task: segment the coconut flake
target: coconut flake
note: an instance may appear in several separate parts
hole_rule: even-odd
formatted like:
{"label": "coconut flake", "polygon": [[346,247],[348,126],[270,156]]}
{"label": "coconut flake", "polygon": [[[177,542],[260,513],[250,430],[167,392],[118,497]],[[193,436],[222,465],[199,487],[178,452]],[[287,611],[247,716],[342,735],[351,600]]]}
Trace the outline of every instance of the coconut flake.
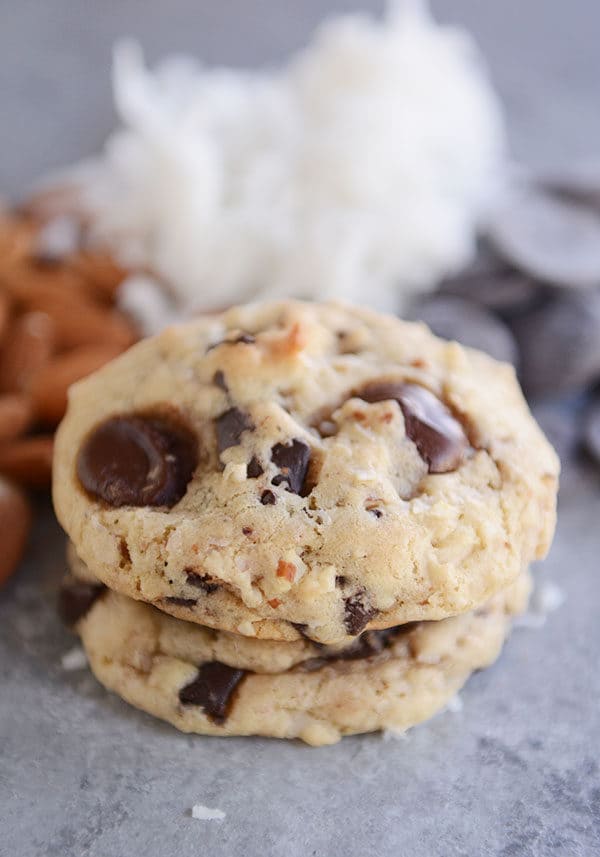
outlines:
{"label": "coconut flake", "polygon": [[210,808],[200,804],[196,804],[192,808],[191,812],[192,818],[199,820],[223,820],[226,816],[225,812],[216,808]]}
{"label": "coconut flake", "polygon": [[475,224],[493,193],[502,160],[504,136],[498,104],[471,40],[463,31],[435,24],[421,3],[407,1],[394,4],[383,22],[361,14],[333,18],[321,27],[308,47],[275,73],[209,69],[186,57],[171,57],[151,72],[145,67],[140,47],[131,41],[116,46],[113,72],[114,98],[122,126],[111,135],[101,156],[68,171],[58,179],[74,188],[90,221],[93,239],[108,245],[125,265],[154,271],[185,308],[217,309],[242,300],[291,296],[306,298],[341,298],[395,311],[409,295],[431,288],[442,274],[460,268],[471,254]]}
{"label": "coconut flake", "polygon": [[69,671],[75,671],[83,669],[87,666],[88,662],[86,654],[82,647],[76,646],[61,656],[61,665],[64,670]]}

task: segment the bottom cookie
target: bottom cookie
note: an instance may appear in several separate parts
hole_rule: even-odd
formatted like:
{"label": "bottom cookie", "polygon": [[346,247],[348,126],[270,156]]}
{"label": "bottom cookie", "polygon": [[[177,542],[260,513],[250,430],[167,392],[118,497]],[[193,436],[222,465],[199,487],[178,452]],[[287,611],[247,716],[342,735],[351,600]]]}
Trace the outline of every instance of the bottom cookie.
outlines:
{"label": "bottom cookie", "polygon": [[454,696],[473,672],[494,662],[510,629],[511,617],[525,608],[531,585],[527,572],[509,588],[477,611],[435,622],[420,622],[383,631],[368,632],[349,648],[335,651],[309,642],[285,643],[255,640],[174,619],[152,607],[90,583],[71,578],[63,592],[63,608],[81,638],[92,670],[99,681],[131,704],[170,723],[182,731],[213,735],[252,735],[300,739],[314,746],[335,743],[344,735],[385,729],[404,730],[430,717]]}

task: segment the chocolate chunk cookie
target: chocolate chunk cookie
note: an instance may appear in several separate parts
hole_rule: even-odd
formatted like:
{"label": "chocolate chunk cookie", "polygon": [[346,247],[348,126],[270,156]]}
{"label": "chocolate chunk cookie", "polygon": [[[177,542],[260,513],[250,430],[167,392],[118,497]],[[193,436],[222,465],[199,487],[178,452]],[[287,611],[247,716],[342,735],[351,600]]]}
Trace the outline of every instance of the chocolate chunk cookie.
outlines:
{"label": "chocolate chunk cookie", "polygon": [[516,579],[529,562],[544,555],[554,531],[558,460],[529,413],[511,368],[477,352],[437,339],[423,326],[343,305],[284,302],[238,308],[176,327],[143,342],[71,390],[68,412],[56,439],[54,498],[58,517],[90,571],[111,588],[187,620],[261,638],[339,643],[364,631],[416,621],[438,619],[474,609]]}
{"label": "chocolate chunk cookie", "polygon": [[[388,728],[402,731],[436,713],[462,686],[472,672],[495,661],[510,627],[510,616],[525,609],[529,590],[529,575],[523,572],[508,589],[494,597],[484,608],[437,622],[421,622],[384,631],[365,632],[352,646],[332,650],[305,640],[290,643],[246,638],[172,618],[146,604],[105,589],[102,596],[94,598],[75,624],[88,656],[90,667],[100,682],[137,707],[167,721],[183,731],[217,735],[258,735],[301,739],[312,745],[330,744],[349,734]],[[64,592],[77,583],[72,579],[66,581]]]}

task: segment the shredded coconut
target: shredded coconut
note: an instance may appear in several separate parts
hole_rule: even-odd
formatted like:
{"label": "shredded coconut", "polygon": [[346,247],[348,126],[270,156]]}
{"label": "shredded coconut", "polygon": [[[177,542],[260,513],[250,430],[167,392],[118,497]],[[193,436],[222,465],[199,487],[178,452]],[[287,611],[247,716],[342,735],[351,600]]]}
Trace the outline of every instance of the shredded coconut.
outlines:
{"label": "shredded coconut", "polygon": [[196,804],[192,808],[191,812],[192,818],[200,820],[222,820],[226,817],[226,813],[219,809],[213,809],[200,804]]}
{"label": "shredded coconut", "polygon": [[[129,42],[116,46],[113,77],[114,95],[122,126],[109,137],[103,155],[69,170],[58,179],[74,183],[92,226],[92,239],[107,243],[124,263],[155,272],[186,312],[193,308],[214,309],[245,300],[276,297],[341,298],[395,311],[410,294],[432,287],[441,274],[460,268],[471,252],[475,222],[493,193],[502,163],[504,134],[499,108],[472,41],[464,32],[434,23],[423,3],[407,0],[393,4],[383,22],[360,14],[334,18],[321,27],[308,47],[279,70],[265,73],[206,68],[188,57],[171,57],[152,71],[146,69],[139,45]],[[133,301],[130,283],[125,301]]]}
{"label": "shredded coconut", "polygon": [[384,741],[405,741],[409,739],[408,732],[405,730],[396,729],[392,727],[388,727],[382,731],[382,737]]}
{"label": "shredded coconut", "polygon": [[463,711],[464,705],[462,697],[458,694],[457,694],[449,700],[446,705],[446,710],[452,713],[459,713]]}
{"label": "shredded coconut", "polygon": [[558,609],[565,602],[565,594],[559,586],[550,581],[545,581],[537,584],[532,595],[530,605],[529,611],[515,618],[513,623],[514,627],[519,628],[538,629],[544,626],[546,622],[548,614]]}
{"label": "shredded coconut", "polygon": [[64,670],[69,671],[75,671],[83,669],[87,666],[88,660],[85,652],[82,647],[77,646],[65,653],[61,658],[61,665]]}

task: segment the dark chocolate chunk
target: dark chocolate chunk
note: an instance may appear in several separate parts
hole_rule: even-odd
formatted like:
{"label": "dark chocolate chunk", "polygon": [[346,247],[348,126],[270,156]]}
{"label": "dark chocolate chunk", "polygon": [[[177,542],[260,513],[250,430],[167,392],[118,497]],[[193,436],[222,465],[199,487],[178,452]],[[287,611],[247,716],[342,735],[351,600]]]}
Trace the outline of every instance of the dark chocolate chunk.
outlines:
{"label": "dark chocolate chunk", "polygon": [[416,622],[411,622],[384,630],[366,631],[358,637],[349,645],[342,649],[329,650],[324,646],[320,646],[322,654],[301,663],[300,668],[308,672],[313,672],[336,661],[351,660],[359,660],[378,655],[387,648],[400,636],[413,630],[420,623]]}
{"label": "dark chocolate chunk", "polygon": [[237,446],[244,431],[252,430],[254,427],[248,415],[236,407],[232,407],[219,416],[215,421],[217,437],[217,444],[219,453],[233,446]]}
{"label": "dark chocolate chunk", "polygon": [[193,433],[179,421],[160,415],[146,415],[140,414],[113,417],[98,425],[87,437],[78,455],[77,471],[80,482],[89,493],[114,507],[127,506],[173,506],[183,497],[198,462],[197,440]]}
{"label": "dark chocolate chunk", "polygon": [[247,466],[247,478],[257,478],[261,476],[264,472],[264,470],[256,456],[253,456],[249,462]]}
{"label": "dark chocolate chunk", "polygon": [[95,602],[107,588],[102,584],[96,584],[75,580],[70,580],[63,584],[59,593],[58,610],[61,619],[68,627],[73,627],[84,617]]}
{"label": "dark chocolate chunk", "polygon": [[222,390],[227,393],[228,391],[228,387],[225,380],[225,376],[222,370],[217,370],[213,376],[213,383]]}
{"label": "dark chocolate chunk", "polygon": [[219,584],[213,581],[213,580],[209,575],[205,574],[203,575],[193,571],[186,569],[186,582],[190,585],[195,587],[201,589],[209,595],[219,589]]}
{"label": "dark chocolate chunk", "polygon": [[267,489],[267,490],[263,491],[261,495],[260,502],[264,505],[272,505],[276,503],[276,496],[271,490]]}
{"label": "dark chocolate chunk", "polygon": [[216,724],[222,725],[228,717],[234,700],[235,694],[246,674],[245,670],[236,669],[219,662],[212,662],[201,665],[195,679],[179,691],[179,699],[182,704],[200,706],[208,718]]}
{"label": "dark chocolate chunk", "polygon": [[366,597],[366,591],[362,589],[344,599],[345,610],[344,623],[348,633],[354,636],[360,634],[369,622],[376,615],[377,610],[370,606]]}
{"label": "dark chocolate chunk", "polygon": [[292,493],[301,494],[308,469],[311,455],[310,447],[301,440],[294,439],[288,444],[277,443],[273,446],[271,452],[271,459],[281,472],[272,480],[273,484],[277,485],[284,481],[288,484],[289,489]]}
{"label": "dark chocolate chunk", "polygon": [[306,641],[311,642],[315,646],[320,649],[324,645],[316,641],[308,635],[308,625],[305,623],[301,623],[292,622],[290,623]]}
{"label": "dark chocolate chunk", "polygon": [[445,473],[455,470],[461,464],[468,446],[468,441],[462,426],[448,408],[430,391],[418,384],[387,381],[370,383],[361,390],[356,395],[368,402],[373,403],[388,400],[396,400],[404,414],[406,434],[415,444],[422,458],[427,462],[430,473]]}
{"label": "dark chocolate chunk", "polygon": [[342,575],[337,575],[335,578],[335,585],[342,588],[347,584],[347,577],[346,577]]}
{"label": "dark chocolate chunk", "polygon": [[182,597],[169,596],[164,598],[164,602],[175,605],[185,607],[193,607],[197,605],[197,599],[193,599]]}

